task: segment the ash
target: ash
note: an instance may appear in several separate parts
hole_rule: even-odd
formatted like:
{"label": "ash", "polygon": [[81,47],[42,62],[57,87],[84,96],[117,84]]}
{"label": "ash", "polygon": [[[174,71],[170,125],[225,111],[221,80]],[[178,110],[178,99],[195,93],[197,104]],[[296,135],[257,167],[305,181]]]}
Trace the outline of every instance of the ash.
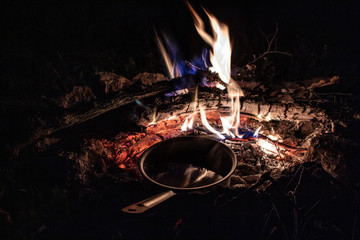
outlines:
{"label": "ash", "polygon": [[255,143],[249,142],[238,144],[226,143],[235,153],[237,157],[237,167],[234,173],[231,178],[231,188],[249,187],[250,186],[257,183],[262,175],[267,172],[271,172],[273,177],[281,175],[281,172],[294,166],[298,164],[301,161],[289,161],[281,160],[277,159],[275,155],[271,154],[267,154],[263,152],[260,146]]}

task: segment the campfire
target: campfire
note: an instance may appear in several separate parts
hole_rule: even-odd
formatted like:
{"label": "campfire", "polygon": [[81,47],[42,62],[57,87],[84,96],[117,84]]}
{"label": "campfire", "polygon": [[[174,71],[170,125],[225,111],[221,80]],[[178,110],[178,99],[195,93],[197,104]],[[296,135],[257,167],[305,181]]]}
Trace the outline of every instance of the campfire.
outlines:
{"label": "campfire", "polygon": [[[107,160],[116,164],[119,168],[130,171],[136,169],[136,163],[143,152],[152,145],[161,141],[179,136],[194,135],[204,135],[222,142],[231,147],[236,153],[238,160],[238,166],[232,179],[232,187],[250,186],[255,183],[264,172],[272,172],[274,179],[284,170],[311,160],[310,154],[312,143],[312,139],[331,130],[332,123],[323,111],[306,105],[271,103],[260,103],[246,98],[241,86],[243,84],[247,87],[245,82],[237,80],[240,76],[232,74],[231,63],[231,51],[230,36],[228,26],[220,21],[212,14],[204,10],[210,22],[212,35],[206,32],[204,22],[188,2],[187,5],[194,19],[195,28],[203,40],[208,44],[210,49],[205,49],[201,57],[191,61],[181,60],[175,53],[174,45],[164,34],[165,46],[159,35],[155,33],[157,42],[167,70],[169,78],[174,85],[175,89],[157,97],[153,103],[145,105],[139,99],[135,103],[144,110],[137,124],[143,128],[143,132],[122,132],[112,139],[91,139],[90,147],[96,154],[105,156]],[[322,86],[337,81],[337,76],[322,81],[318,86]]]}
{"label": "campfire", "polygon": [[359,56],[358,31],[360,23],[357,18],[360,8],[358,1],[299,2],[267,1],[190,1],[93,1],[23,4],[8,0],[2,15],[4,21],[1,84],[1,139],[0,150],[2,158],[0,180],[0,239],[291,239],[359,239],[360,153]]}

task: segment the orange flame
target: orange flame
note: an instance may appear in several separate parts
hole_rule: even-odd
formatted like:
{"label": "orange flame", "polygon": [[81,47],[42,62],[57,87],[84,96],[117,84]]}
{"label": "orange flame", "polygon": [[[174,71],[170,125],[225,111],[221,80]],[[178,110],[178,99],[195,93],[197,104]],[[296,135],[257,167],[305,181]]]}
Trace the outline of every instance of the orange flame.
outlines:
{"label": "orange flame", "polygon": [[200,113],[202,122],[205,127],[211,132],[215,134],[221,139],[225,139],[225,138],[221,133],[217,131],[208,123],[204,109],[200,108]]}
{"label": "orange flame", "polygon": [[[163,43],[156,32],[155,32],[157,43],[168,71],[169,76],[168,77],[172,79],[176,77],[180,77],[181,76],[181,72],[179,67],[176,61],[171,61],[171,60],[165,48]],[[166,36],[163,37],[166,39]]]}
{"label": "orange flame", "polygon": [[219,22],[215,17],[204,9],[210,21],[212,28],[214,37],[210,36],[205,30],[205,26],[203,21],[188,2],[186,3],[192,14],[194,19],[194,23],[198,33],[203,39],[207,43],[212,47],[212,51],[210,51],[210,62],[213,64],[210,70],[214,71],[218,73],[220,78],[224,83],[229,84],[231,77],[231,51],[232,51],[230,42],[228,26],[224,24]]}
{"label": "orange flame", "polygon": [[[218,73],[220,78],[227,86],[228,96],[231,101],[231,111],[230,116],[220,118],[223,126],[223,133],[232,137],[235,136],[240,138],[238,131],[240,124],[240,97],[244,96],[243,92],[241,89],[231,77],[231,53],[232,51],[230,41],[228,26],[220,22],[211,14],[204,9],[204,10],[208,17],[213,31],[213,36],[211,36],[206,32],[204,23],[200,17],[188,2],[186,3],[193,16],[195,26],[202,39],[212,47],[212,51],[210,51],[210,61],[212,65],[210,70]],[[218,88],[222,89],[226,88],[222,84],[218,84]],[[207,117],[202,117],[204,125],[207,126],[204,121]],[[208,128],[212,133],[214,129],[210,129]],[[202,114],[205,114],[204,110]]]}
{"label": "orange flame", "polygon": [[194,121],[195,115],[196,117],[197,112],[194,112],[186,118],[183,125],[181,127],[181,132],[188,131],[186,130],[191,130],[193,127]]}

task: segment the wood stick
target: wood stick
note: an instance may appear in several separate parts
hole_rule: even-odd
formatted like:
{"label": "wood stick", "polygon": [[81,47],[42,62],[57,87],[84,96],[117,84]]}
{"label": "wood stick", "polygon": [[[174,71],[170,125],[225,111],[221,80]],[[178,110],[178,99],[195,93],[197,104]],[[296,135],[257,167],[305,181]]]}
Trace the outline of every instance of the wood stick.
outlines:
{"label": "wood stick", "polygon": [[162,86],[154,91],[145,93],[140,95],[126,96],[120,95],[108,101],[98,104],[93,108],[83,113],[77,114],[68,114],[63,116],[59,121],[57,127],[44,128],[40,128],[34,131],[33,135],[25,141],[17,145],[16,148],[20,151],[27,146],[36,142],[43,138],[60,131],[76,125],[80,124],[97,117],[112,110],[131,103],[137,100],[146,98],[151,97],[164,92],[169,91],[170,87],[168,86]]}

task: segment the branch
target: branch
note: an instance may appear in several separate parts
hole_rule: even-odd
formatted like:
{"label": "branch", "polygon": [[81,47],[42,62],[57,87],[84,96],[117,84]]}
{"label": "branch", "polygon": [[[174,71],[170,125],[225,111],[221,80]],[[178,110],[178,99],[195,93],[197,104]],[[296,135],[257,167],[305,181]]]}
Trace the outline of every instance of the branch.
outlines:
{"label": "branch", "polygon": [[263,53],[258,57],[251,61],[246,64],[247,65],[248,65],[252,64],[265,57],[266,55],[271,54],[279,54],[286,55],[290,57],[292,57],[292,54],[285,52],[279,51],[273,50],[275,51],[267,51]]}
{"label": "branch", "polygon": [[259,56],[255,58],[251,61],[246,64],[245,66],[248,65],[250,65],[265,57],[266,55],[273,54],[280,54],[292,57],[292,54],[285,52],[276,50],[276,47],[272,48],[275,50],[271,50],[275,40],[276,40],[277,35],[279,30],[277,22],[276,24],[275,31],[271,39],[269,41],[269,37],[261,30],[261,32],[265,39],[268,45],[267,48],[267,50]]}

